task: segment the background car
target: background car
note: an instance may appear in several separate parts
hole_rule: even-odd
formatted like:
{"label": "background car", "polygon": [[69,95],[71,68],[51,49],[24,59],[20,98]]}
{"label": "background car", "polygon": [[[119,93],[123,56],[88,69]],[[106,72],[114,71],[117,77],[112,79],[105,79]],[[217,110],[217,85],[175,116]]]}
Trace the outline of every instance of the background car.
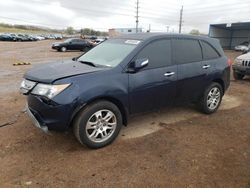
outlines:
{"label": "background car", "polygon": [[236,81],[237,80],[242,80],[246,75],[250,76],[250,53],[245,53],[247,54],[241,55],[235,59],[235,61],[232,67],[233,67],[233,75]]}
{"label": "background car", "polygon": [[73,39],[68,39],[63,42],[59,43],[55,43],[52,45],[52,49],[56,49],[55,50],[64,52],[68,50],[74,50],[87,51],[94,47],[94,44],[86,40],[81,39],[77,38],[71,38]]}
{"label": "background car", "polygon": [[98,38],[94,40],[93,39],[93,43],[97,45],[105,41],[107,39]]}
{"label": "background car", "polygon": [[16,39],[12,36],[8,34],[1,34],[0,37],[0,41],[16,41]]}
{"label": "background car", "polygon": [[235,47],[235,51],[247,51],[249,48],[250,43],[246,41],[236,46]]}
{"label": "background car", "polygon": [[38,35],[34,37],[38,40],[45,40],[45,37]]}

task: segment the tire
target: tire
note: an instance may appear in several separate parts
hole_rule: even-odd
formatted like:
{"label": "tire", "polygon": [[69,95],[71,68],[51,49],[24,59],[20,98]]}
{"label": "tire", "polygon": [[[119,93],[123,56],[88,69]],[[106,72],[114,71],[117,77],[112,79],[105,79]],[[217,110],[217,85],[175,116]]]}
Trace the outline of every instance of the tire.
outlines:
{"label": "tire", "polygon": [[203,113],[207,114],[211,114],[217,111],[221,103],[223,95],[223,91],[222,86],[218,83],[213,82],[211,85],[206,88],[203,95],[200,100],[199,104],[199,108]]}
{"label": "tire", "polygon": [[[98,101],[87,106],[81,111],[77,115],[73,124],[74,134],[77,139],[80,143],[85,145],[91,148],[95,149],[103,147],[112,143],[118,135],[122,126],[122,116],[120,111],[117,106],[110,102],[101,100],[103,101]],[[103,118],[96,118],[101,116]],[[105,119],[109,119],[106,122]]]}
{"label": "tire", "polygon": [[60,50],[62,52],[66,52],[67,50],[67,48],[65,47],[61,47]]}
{"label": "tire", "polygon": [[245,75],[238,73],[234,71],[233,74],[235,80],[242,80],[243,79]]}

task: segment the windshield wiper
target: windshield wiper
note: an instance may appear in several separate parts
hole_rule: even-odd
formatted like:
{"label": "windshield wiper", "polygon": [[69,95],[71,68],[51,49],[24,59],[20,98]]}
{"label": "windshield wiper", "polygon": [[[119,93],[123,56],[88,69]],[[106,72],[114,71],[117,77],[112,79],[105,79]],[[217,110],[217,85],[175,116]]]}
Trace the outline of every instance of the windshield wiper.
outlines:
{"label": "windshield wiper", "polygon": [[96,67],[96,64],[92,63],[94,62],[82,61],[78,61],[78,62],[89,65],[93,67]]}

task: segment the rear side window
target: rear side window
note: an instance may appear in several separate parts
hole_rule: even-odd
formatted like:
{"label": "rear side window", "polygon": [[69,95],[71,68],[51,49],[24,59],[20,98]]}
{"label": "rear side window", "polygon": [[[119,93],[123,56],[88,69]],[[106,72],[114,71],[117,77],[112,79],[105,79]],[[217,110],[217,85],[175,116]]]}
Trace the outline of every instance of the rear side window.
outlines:
{"label": "rear side window", "polygon": [[198,40],[186,39],[174,39],[173,41],[173,45],[174,59],[177,64],[182,64],[194,62],[202,61],[202,54],[200,45]]}
{"label": "rear side window", "polygon": [[149,60],[149,64],[145,69],[157,68],[171,65],[171,40],[165,39],[161,39],[163,40],[159,40],[152,42],[142,49],[138,54],[136,58],[139,59],[143,58],[147,58]]}
{"label": "rear side window", "polygon": [[201,41],[202,49],[203,53],[203,57],[205,60],[219,58],[220,56],[216,50],[209,44],[206,42]]}

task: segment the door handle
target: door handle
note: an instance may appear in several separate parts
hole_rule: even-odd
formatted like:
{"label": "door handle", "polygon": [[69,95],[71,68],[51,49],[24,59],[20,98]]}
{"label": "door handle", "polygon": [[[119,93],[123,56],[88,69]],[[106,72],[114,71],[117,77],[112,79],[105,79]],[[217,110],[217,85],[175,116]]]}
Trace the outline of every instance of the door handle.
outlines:
{"label": "door handle", "polygon": [[175,74],[175,72],[166,72],[164,75],[164,76],[169,77]]}
{"label": "door handle", "polygon": [[205,65],[201,68],[206,69],[207,69],[211,67],[210,65]]}

